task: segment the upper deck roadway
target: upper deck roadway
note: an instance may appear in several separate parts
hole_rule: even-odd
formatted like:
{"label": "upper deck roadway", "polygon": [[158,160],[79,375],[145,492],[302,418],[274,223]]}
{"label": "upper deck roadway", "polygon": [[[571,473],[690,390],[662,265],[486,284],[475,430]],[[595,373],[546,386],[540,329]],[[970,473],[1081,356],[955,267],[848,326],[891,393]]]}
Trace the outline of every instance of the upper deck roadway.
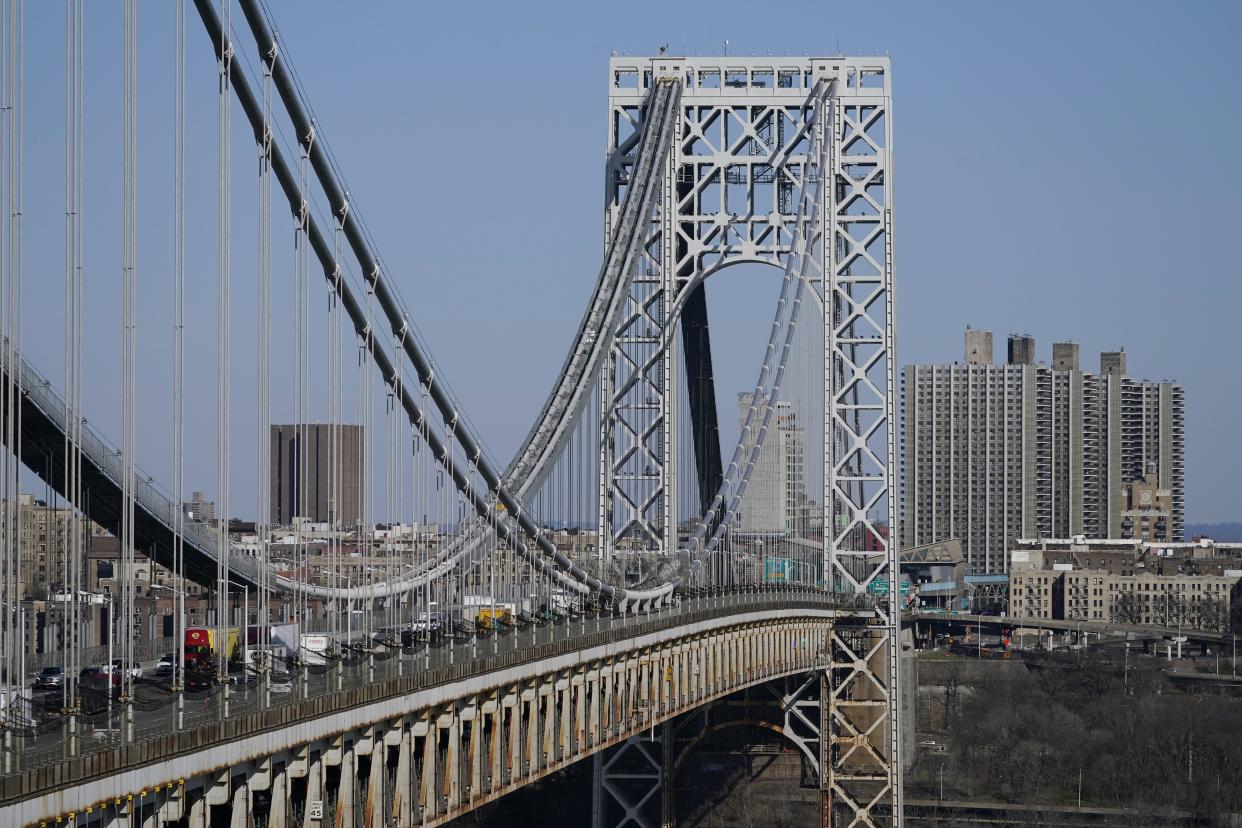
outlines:
{"label": "upper deck roadway", "polygon": [[[257,683],[188,699],[180,712],[172,695],[149,687],[126,740],[123,704],[95,723],[80,723],[76,750],[64,727],[23,741],[14,766],[0,776],[0,825],[27,825],[76,813],[79,826],[102,803],[180,786],[177,809],[185,805],[187,784],[237,766],[317,744],[331,745],[344,734],[376,733],[402,717],[419,717],[464,739],[463,723],[504,706],[514,718],[490,732],[511,735],[514,762],[483,781],[452,783],[446,775],[457,754],[432,739],[442,767],[437,773],[435,756],[420,764],[444,798],[421,804],[421,817],[434,825],[684,711],[741,688],[824,665],[831,623],[865,623],[872,612],[850,596],[836,596],[811,590],[770,590],[695,596],[652,615],[585,617],[497,636],[447,642],[443,646],[365,655],[315,671],[303,670],[270,691]],[[366,738],[343,739],[347,750]],[[167,798],[161,804],[167,819],[173,814]],[[568,726],[575,709],[578,728]],[[419,735],[416,722],[405,731]]]}

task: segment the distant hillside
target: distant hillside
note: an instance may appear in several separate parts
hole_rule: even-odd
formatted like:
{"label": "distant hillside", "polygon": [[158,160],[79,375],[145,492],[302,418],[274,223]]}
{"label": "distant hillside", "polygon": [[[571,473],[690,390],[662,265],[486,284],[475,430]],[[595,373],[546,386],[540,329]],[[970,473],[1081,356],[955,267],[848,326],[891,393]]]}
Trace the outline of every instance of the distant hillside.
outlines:
{"label": "distant hillside", "polygon": [[1197,536],[1205,536],[1217,541],[1226,542],[1242,542],[1242,522],[1225,522],[1209,524],[1187,524],[1185,529],[1187,540]]}

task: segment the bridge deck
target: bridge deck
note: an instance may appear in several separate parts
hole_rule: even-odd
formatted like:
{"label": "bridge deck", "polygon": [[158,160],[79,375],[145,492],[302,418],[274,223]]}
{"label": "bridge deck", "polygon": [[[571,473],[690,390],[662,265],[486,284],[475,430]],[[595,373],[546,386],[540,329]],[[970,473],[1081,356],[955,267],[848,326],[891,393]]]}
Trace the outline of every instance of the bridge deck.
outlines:
{"label": "bridge deck", "polygon": [[790,591],[782,593],[753,593],[697,598],[652,616],[612,617],[572,621],[559,625],[374,660],[361,659],[318,675],[303,673],[293,680],[290,693],[272,694],[270,707],[265,706],[262,688],[252,687],[230,693],[228,717],[224,717],[222,693],[186,705],[182,728],[177,729],[175,703],[147,713],[137,712],[133,742],[125,743],[117,726],[106,727],[98,739],[84,734],[79,755],[71,755],[63,727],[39,737],[19,752],[19,764],[0,779],[0,814],[25,800],[153,764],[171,762],[182,768],[181,759],[259,735],[296,728],[303,739],[310,730],[332,732],[358,725],[349,712],[395,700],[408,706],[426,706],[461,690],[462,684],[477,685],[476,691],[512,683],[517,676],[558,668],[559,661],[577,662],[641,646],[653,636],[666,638],[741,615],[761,619],[810,612],[819,617],[867,619],[873,612],[850,596]]}

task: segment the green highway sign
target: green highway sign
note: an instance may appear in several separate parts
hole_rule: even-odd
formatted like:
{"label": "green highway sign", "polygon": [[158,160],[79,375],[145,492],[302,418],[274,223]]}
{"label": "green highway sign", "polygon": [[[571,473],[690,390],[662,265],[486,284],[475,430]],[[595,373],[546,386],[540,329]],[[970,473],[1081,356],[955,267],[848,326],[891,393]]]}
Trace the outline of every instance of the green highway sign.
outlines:
{"label": "green highway sign", "polygon": [[[867,589],[868,592],[875,595],[887,595],[889,591],[889,582],[887,578],[877,577],[868,584]],[[909,595],[911,586],[909,581],[902,581],[899,588],[899,592],[904,595]]]}

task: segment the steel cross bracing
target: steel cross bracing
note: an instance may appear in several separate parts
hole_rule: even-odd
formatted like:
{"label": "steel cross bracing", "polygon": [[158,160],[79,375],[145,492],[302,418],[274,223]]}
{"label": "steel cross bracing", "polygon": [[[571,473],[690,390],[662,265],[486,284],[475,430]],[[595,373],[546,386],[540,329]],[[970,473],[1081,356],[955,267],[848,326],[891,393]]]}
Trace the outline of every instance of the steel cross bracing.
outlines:
{"label": "steel cross bracing", "polygon": [[[610,228],[630,180],[635,138],[643,124],[642,100],[653,79],[675,75],[683,77],[683,103],[678,115],[676,152],[665,171],[659,217],[651,222],[607,371],[602,376],[601,415],[600,553],[606,556],[616,547],[668,553],[677,548],[675,495],[677,470],[676,376],[681,360],[674,331],[683,311],[702,303],[702,280],[725,266],[746,260],[786,268],[797,237],[807,229],[799,224],[816,86],[805,58],[774,75],[772,65],[750,67],[743,61],[665,57],[657,58],[614,58],[610,63],[610,105],[605,226]],[[708,395],[693,411],[699,485],[712,485],[719,473],[719,458],[701,451],[704,433],[715,430],[714,400]],[[686,372],[695,379],[704,366],[689,362],[695,349],[686,349]],[[769,76],[765,87],[751,85],[752,68]],[[700,491],[704,504],[717,491]]]}
{"label": "steel cross bracing", "polygon": [[[824,581],[833,591],[881,593],[880,623],[834,636],[833,656],[842,666],[828,672],[826,720],[832,738],[822,740],[826,810],[850,814],[850,824],[872,824],[881,811],[900,821],[901,806],[896,705],[899,614],[897,553],[886,532],[897,523],[890,471],[895,455],[891,136],[889,62],[883,58],[659,58],[614,57],[611,61],[606,213],[609,228],[630,178],[631,148],[643,121],[642,101],[654,80],[678,74],[684,80],[675,155],[668,166],[659,217],[652,220],[603,383],[599,537],[602,556],[621,545],[665,554],[677,547],[673,495],[680,470],[676,468],[675,376],[677,307],[713,273],[737,261],[784,265],[800,238],[820,246],[810,257],[821,266],[815,295],[824,308]],[[801,175],[818,143],[827,155],[827,184],[818,195],[821,221],[807,233],[798,208],[809,182]]]}
{"label": "steel cross bracing", "polygon": [[838,807],[848,815],[846,825],[874,825],[876,812],[884,809],[898,825],[902,814],[899,702],[900,573],[895,535],[896,497],[891,474],[896,457],[896,405],[894,336],[890,76],[887,59],[865,59],[819,68],[834,75],[831,120],[820,127],[831,130],[832,195],[825,241],[828,278],[825,307],[825,485],[824,524],[827,576],[834,590],[882,592],[877,608],[879,623],[865,628],[834,628],[826,692],[831,694],[826,727],[832,738],[823,740],[825,811]]}

